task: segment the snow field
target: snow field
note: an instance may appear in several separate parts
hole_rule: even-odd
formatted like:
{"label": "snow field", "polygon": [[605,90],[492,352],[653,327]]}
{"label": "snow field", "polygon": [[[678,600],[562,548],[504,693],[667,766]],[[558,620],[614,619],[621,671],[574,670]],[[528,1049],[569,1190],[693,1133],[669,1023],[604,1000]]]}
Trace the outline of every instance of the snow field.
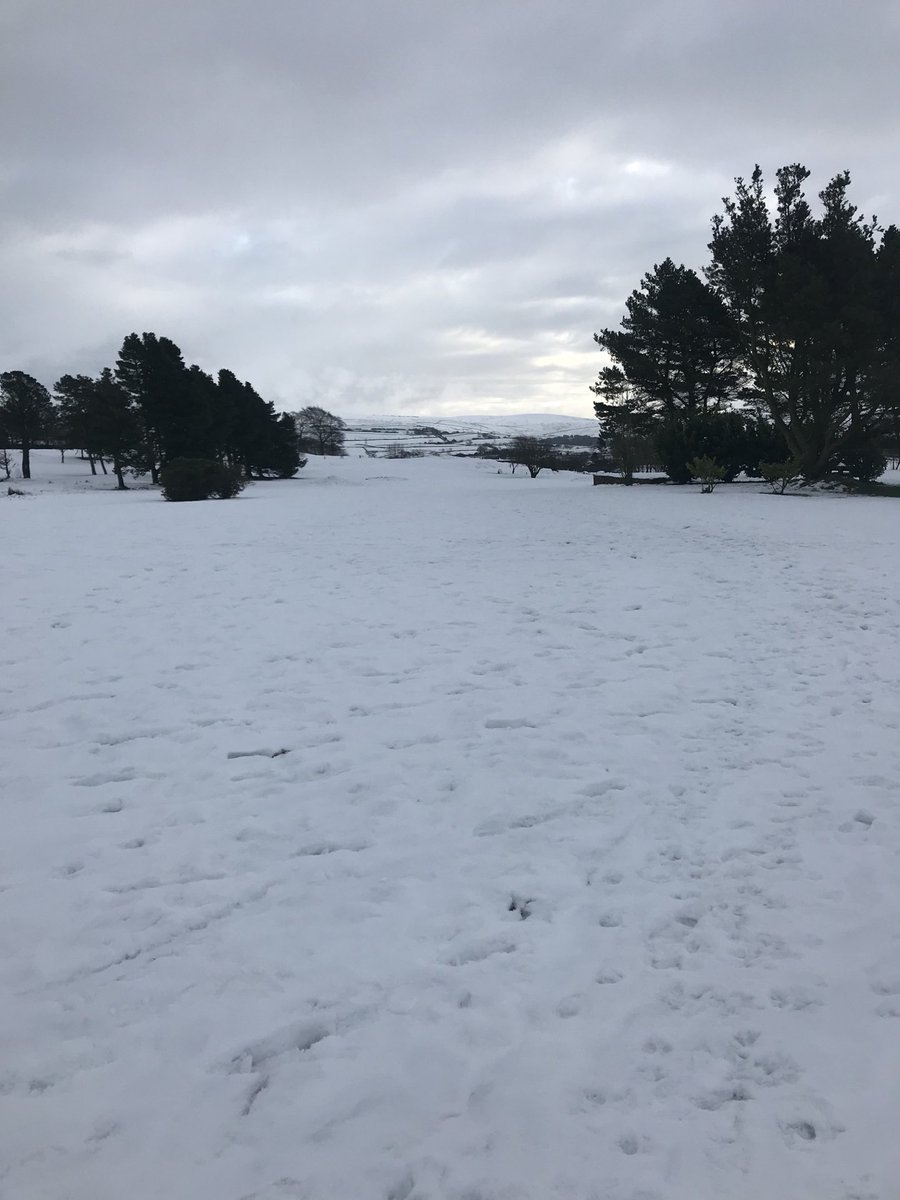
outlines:
{"label": "snow field", "polygon": [[235,502],[167,506],[151,491],[3,497],[5,633],[0,644],[0,736],[4,742],[0,958],[0,1195],[5,1200],[546,1200],[895,1199],[900,1171],[900,938],[898,934],[900,713],[897,702],[898,517],[892,500],[764,496],[754,484],[701,497],[695,489],[592,488],[584,477],[499,475],[489,462],[312,460],[298,481],[254,486]]}

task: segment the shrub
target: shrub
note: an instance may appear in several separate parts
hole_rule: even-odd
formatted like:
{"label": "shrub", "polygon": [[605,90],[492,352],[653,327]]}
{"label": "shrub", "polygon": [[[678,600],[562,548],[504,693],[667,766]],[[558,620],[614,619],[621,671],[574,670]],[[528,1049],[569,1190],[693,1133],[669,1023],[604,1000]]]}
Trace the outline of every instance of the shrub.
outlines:
{"label": "shrub", "polygon": [[887,458],[879,444],[873,441],[859,443],[846,449],[842,454],[840,463],[849,473],[854,480],[864,483],[873,481],[883,474],[887,467]]}
{"label": "shrub", "polygon": [[239,469],[214,460],[178,458],[168,463],[161,472],[160,479],[165,500],[178,502],[204,500],[214,496],[220,499],[233,498],[243,490],[244,482]]}
{"label": "shrub", "polygon": [[769,427],[760,425],[736,412],[711,412],[684,418],[667,418],[655,434],[656,451],[669,478],[676,483],[689,483],[692,478],[690,462],[704,458],[711,458],[722,468],[724,481],[731,482],[743,469],[753,474],[760,458],[774,453],[771,448],[773,444],[785,449],[779,435]]}
{"label": "shrub", "polygon": [[726,474],[725,469],[716,462],[711,456],[695,457],[687,466],[692,476],[701,483],[701,493],[706,494],[711,494],[717,485],[722,481]]}
{"label": "shrub", "polygon": [[802,472],[799,464],[796,460],[792,459],[784,462],[774,463],[760,463],[758,468],[760,476],[769,484],[775,494],[784,494],[787,487],[797,485],[802,480]]}

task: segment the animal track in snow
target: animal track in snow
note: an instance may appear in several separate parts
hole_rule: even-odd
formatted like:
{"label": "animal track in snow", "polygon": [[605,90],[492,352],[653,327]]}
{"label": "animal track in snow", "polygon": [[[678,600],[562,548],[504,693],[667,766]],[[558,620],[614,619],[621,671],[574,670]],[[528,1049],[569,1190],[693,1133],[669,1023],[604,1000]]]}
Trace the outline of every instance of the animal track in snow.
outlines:
{"label": "animal track in snow", "polygon": [[621,971],[611,968],[604,968],[599,971],[595,977],[596,984],[605,985],[609,985],[621,982],[624,977]]}
{"label": "animal track in snow", "polygon": [[279,1057],[294,1052],[300,1053],[308,1050],[329,1035],[329,1029],[319,1022],[304,1020],[286,1026],[245,1046],[229,1060],[228,1069],[234,1073],[258,1072]]}
{"label": "animal track in snow", "polygon": [[540,814],[527,814],[510,819],[506,818],[495,818],[487,820],[475,829],[475,836],[481,837],[492,836],[521,829],[529,829],[559,819],[565,812],[564,808]]}
{"label": "animal track in snow", "polygon": [[508,912],[518,912],[520,919],[525,920],[530,916],[532,911],[531,906],[533,902],[533,898],[527,898],[518,896],[513,894],[508,905]]}
{"label": "animal track in snow", "polygon": [[111,783],[122,783],[135,781],[135,772],[131,769],[126,769],[118,772],[102,773],[72,779],[73,786],[86,787],[99,787]]}
{"label": "animal track in snow", "polygon": [[770,993],[770,999],[773,1006],[794,1011],[800,1011],[820,1006],[823,1002],[821,996],[811,988],[799,985],[795,986],[772,989]]}
{"label": "animal track in snow", "polygon": [[618,927],[622,925],[624,921],[622,913],[612,910],[602,913],[598,918],[598,924],[603,928],[609,929]]}
{"label": "animal track in snow", "polygon": [[266,748],[250,750],[230,751],[226,756],[228,760],[256,757],[277,758],[291,753],[291,749],[282,747],[274,749],[270,748]]}
{"label": "animal track in snow", "polygon": [[297,849],[293,852],[292,857],[318,857],[344,851],[355,853],[371,848],[372,843],[367,841],[360,840],[344,842],[321,842],[311,843]]}
{"label": "animal track in snow", "polygon": [[698,1108],[708,1111],[715,1111],[732,1102],[742,1102],[752,1099],[752,1095],[743,1084],[734,1084],[702,1093],[694,1098],[694,1103]]}
{"label": "animal track in snow", "polygon": [[408,1174],[403,1177],[388,1190],[385,1196],[385,1200],[409,1200],[415,1187],[415,1180],[411,1174]]}
{"label": "animal track in snow", "polygon": [[513,941],[505,937],[494,937],[478,942],[471,943],[448,955],[444,960],[450,966],[462,966],[483,961],[498,954],[510,954],[516,952],[517,946]]}

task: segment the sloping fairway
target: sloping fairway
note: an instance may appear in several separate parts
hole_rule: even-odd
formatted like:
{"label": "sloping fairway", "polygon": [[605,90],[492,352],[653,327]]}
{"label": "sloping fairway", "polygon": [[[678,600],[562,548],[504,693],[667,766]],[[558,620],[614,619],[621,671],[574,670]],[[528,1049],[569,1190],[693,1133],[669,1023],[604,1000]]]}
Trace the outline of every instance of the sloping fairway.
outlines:
{"label": "sloping fairway", "polygon": [[584,477],[499,475],[491,464],[438,459],[313,461],[295,482],[254,486],[233,502],[172,506],[150,491],[34,493],[0,500],[5,627],[0,652],[3,823],[0,841],[0,1195],[5,1200],[794,1200],[896,1200],[900,1173],[900,893],[899,506],[886,499],[763,496],[758,489],[592,488]]}

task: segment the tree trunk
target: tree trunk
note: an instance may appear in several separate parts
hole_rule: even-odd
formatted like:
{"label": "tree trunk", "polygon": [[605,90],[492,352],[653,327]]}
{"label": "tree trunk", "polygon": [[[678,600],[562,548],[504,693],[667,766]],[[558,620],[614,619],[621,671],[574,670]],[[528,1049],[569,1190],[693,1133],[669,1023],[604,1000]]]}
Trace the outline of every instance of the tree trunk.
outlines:
{"label": "tree trunk", "polygon": [[150,469],[151,477],[151,482],[155,485],[159,485],[159,468],[157,465],[153,464]]}
{"label": "tree trunk", "polygon": [[117,480],[117,490],[128,490],[124,480],[122,467],[120,462],[116,459],[114,459],[114,470]]}
{"label": "tree trunk", "polygon": [[88,460],[90,464],[92,476],[97,474],[95,462],[94,458],[92,454],[88,454]]}
{"label": "tree trunk", "polygon": [[31,476],[30,465],[30,444],[28,440],[23,437],[21,450],[22,454],[21,466],[22,472],[22,478],[30,480]]}
{"label": "tree trunk", "polygon": [[99,459],[103,474],[107,475],[108,473],[103,457],[101,456]]}
{"label": "tree trunk", "polygon": [[65,462],[65,449],[61,448],[60,447],[61,463],[64,464]]}

